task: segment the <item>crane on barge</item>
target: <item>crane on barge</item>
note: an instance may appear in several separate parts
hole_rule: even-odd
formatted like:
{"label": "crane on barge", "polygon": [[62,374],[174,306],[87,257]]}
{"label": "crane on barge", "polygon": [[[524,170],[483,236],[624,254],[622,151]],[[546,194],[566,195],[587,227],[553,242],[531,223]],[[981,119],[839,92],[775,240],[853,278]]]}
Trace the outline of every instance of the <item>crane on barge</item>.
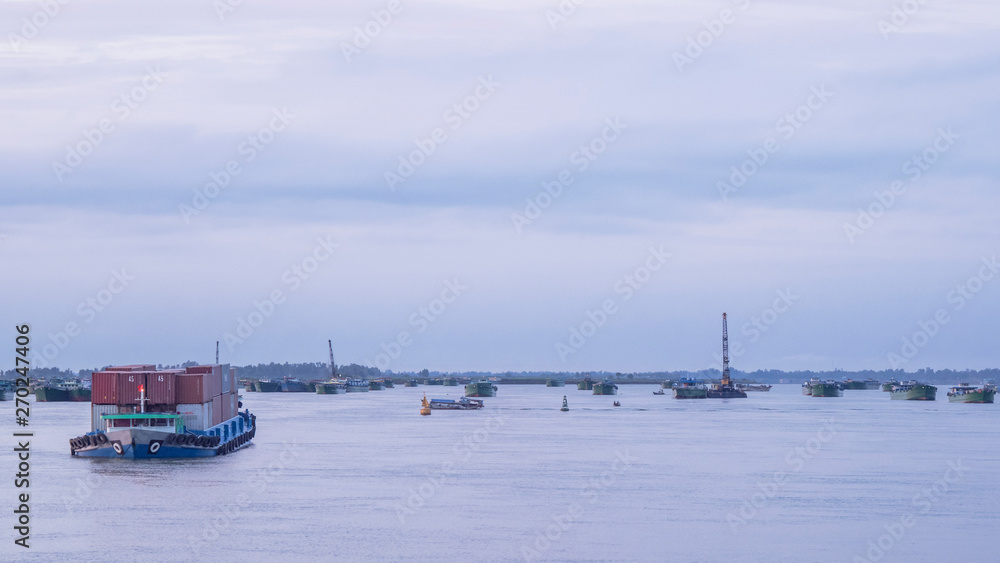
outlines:
{"label": "crane on barge", "polygon": [[734,385],[730,377],[728,348],[727,316],[724,311],[723,315],[723,364],[722,377],[720,383],[712,385],[707,394],[707,398],[747,398],[746,392]]}

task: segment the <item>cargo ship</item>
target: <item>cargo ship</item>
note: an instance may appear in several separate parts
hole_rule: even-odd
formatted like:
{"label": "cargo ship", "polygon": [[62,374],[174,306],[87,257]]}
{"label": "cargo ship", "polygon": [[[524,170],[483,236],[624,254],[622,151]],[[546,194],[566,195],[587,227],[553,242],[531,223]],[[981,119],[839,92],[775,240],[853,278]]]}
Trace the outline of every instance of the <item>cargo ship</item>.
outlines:
{"label": "cargo ship", "polygon": [[565,380],[559,379],[551,378],[546,380],[546,387],[565,387],[566,384]]}
{"label": "cargo ship", "polygon": [[152,365],[138,365],[109,367],[93,374],[91,418],[91,432],[69,440],[71,456],[143,459],[207,457],[231,453],[249,444],[255,436],[257,418],[246,410],[240,413],[235,370],[227,365],[215,365],[191,366],[182,370],[158,370]]}
{"label": "cargo ship", "polygon": [[896,400],[911,400],[932,401],[936,400],[936,395],[937,387],[915,381],[906,381],[893,386],[890,392],[891,399]]}
{"label": "cargo ship", "polygon": [[703,384],[698,383],[696,380],[689,378],[682,378],[672,385],[674,399],[703,399],[707,397],[707,387]]}
{"label": "cargo ship", "polygon": [[465,386],[465,397],[495,397],[498,389],[493,383],[487,380],[473,381]]}
{"label": "cargo ship", "polygon": [[743,398],[747,398],[746,392],[732,382],[730,375],[728,351],[727,316],[725,311],[722,316],[723,324],[723,364],[722,377],[719,383],[715,383],[708,389],[706,397],[716,399]]}
{"label": "cargo ship", "polygon": [[314,391],[309,388],[308,384],[297,378],[286,376],[280,381],[280,388],[281,392],[307,392]]}
{"label": "cargo ship", "polygon": [[994,398],[996,390],[993,386],[986,384],[978,387],[969,385],[968,383],[963,383],[958,386],[952,387],[948,394],[949,402],[970,403],[994,403]]}
{"label": "cargo ship", "polygon": [[409,379],[404,383],[404,387],[417,387],[419,386],[419,382],[415,379]]}
{"label": "cargo ship", "polygon": [[484,408],[484,402],[481,400],[471,399],[463,397],[457,400],[445,399],[431,399],[429,403],[429,408],[439,410],[472,410]]}
{"label": "cargo ship", "polygon": [[587,377],[577,383],[577,390],[592,390],[594,386],[594,381],[589,377]]}
{"label": "cargo ship", "polygon": [[617,395],[618,389],[617,385],[609,381],[603,381],[593,385],[593,395]]}
{"label": "cargo ship", "polygon": [[346,389],[348,393],[361,392],[368,392],[370,389],[370,383],[368,379],[364,378],[349,378],[346,382]]}
{"label": "cargo ship", "polygon": [[275,381],[268,379],[262,379],[254,382],[254,391],[259,392],[282,392],[282,385],[280,381]]}
{"label": "cargo ship", "polygon": [[[394,382],[391,378],[387,378],[383,380],[383,384],[386,389],[393,388],[394,388]],[[457,386],[457,381],[456,384]]]}
{"label": "cargo ship", "polygon": [[811,396],[816,397],[843,397],[843,390],[840,384],[831,380],[821,382],[811,385]]}
{"label": "cargo ship", "polygon": [[802,383],[802,394],[808,396],[812,396],[812,387],[821,383],[819,379],[814,377],[810,379],[810,381]]}
{"label": "cargo ship", "polygon": [[81,381],[77,379],[68,379],[49,382],[41,386],[36,386],[34,391],[37,402],[89,402],[91,399],[91,389],[85,387]]}
{"label": "cargo ship", "polygon": [[382,380],[373,379],[369,381],[369,390],[372,391],[384,390],[384,386]]}
{"label": "cargo ship", "polygon": [[745,384],[740,386],[744,391],[761,392],[767,392],[771,390],[772,386],[768,384]]}
{"label": "cargo ship", "polygon": [[458,386],[458,380],[455,378],[451,377],[450,377],[443,378],[442,383],[445,386]]}
{"label": "cargo ship", "polygon": [[442,379],[438,378],[429,378],[425,380],[425,385],[444,385],[444,381]]}
{"label": "cargo ship", "polygon": [[883,392],[890,392],[894,386],[900,383],[893,378],[890,379],[890,380],[882,384],[881,388]]}

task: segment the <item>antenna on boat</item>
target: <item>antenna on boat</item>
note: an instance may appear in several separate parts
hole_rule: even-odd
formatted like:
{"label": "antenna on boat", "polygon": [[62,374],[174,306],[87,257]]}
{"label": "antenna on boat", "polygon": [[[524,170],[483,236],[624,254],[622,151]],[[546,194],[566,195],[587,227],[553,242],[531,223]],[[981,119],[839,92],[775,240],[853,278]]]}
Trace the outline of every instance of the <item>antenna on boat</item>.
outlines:
{"label": "antenna on boat", "polygon": [[332,340],[328,340],[329,351],[332,376],[331,379],[336,379],[337,375],[334,361],[334,357],[332,349]]}
{"label": "antenna on boat", "polygon": [[725,311],[723,314],[723,370],[721,383],[724,385],[728,385],[730,381],[728,350],[727,319]]}
{"label": "antenna on boat", "polygon": [[216,343],[216,347],[215,362],[217,366],[219,363],[219,341],[217,341]]}

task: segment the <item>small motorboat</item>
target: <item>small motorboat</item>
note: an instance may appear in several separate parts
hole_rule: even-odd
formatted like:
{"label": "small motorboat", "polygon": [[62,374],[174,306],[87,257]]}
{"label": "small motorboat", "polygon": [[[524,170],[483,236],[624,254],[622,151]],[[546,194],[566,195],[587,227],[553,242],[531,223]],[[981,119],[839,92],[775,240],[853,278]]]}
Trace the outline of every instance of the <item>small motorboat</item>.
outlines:
{"label": "small motorboat", "polygon": [[469,410],[480,409],[484,407],[484,403],[482,400],[472,399],[466,397],[462,397],[458,400],[444,399],[431,399],[429,405],[429,409],[442,410]]}
{"label": "small motorboat", "polygon": [[659,390],[653,391],[653,394],[656,395],[663,395],[665,394],[663,390],[661,389]]}
{"label": "small motorboat", "polygon": [[614,401],[613,404],[614,407],[618,407],[621,406],[620,402],[618,401]]}

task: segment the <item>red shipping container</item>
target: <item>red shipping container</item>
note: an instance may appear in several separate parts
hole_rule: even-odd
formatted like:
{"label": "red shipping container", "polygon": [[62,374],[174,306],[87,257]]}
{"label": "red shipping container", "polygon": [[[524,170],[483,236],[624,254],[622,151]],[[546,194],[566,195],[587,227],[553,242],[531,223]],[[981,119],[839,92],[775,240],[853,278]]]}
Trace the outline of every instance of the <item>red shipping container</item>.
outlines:
{"label": "red shipping container", "polygon": [[205,365],[203,366],[188,366],[186,369],[186,373],[191,374],[198,374],[213,373],[213,366],[209,365]]}
{"label": "red shipping container", "polygon": [[212,414],[213,418],[212,424],[213,426],[223,422],[223,408],[222,395],[218,395],[213,398]]}
{"label": "red shipping container", "polygon": [[99,405],[118,405],[118,372],[101,371],[92,373],[92,404]]}
{"label": "red shipping container", "polygon": [[175,377],[176,403],[181,404],[197,404],[211,402],[214,396],[213,391],[206,380],[211,378],[203,374],[177,374]]}
{"label": "red shipping container", "polygon": [[180,402],[176,400],[175,387],[175,381],[176,375],[174,372],[163,371],[159,372],[149,372],[145,373],[147,406],[152,405],[171,405]]}
{"label": "red shipping container", "polygon": [[117,374],[118,384],[118,388],[117,405],[139,405],[140,394],[139,387],[146,384],[146,374],[139,372],[122,372]]}
{"label": "red shipping container", "polygon": [[156,365],[128,365],[126,366],[111,366],[106,368],[105,371],[124,372],[147,371],[156,371]]}

